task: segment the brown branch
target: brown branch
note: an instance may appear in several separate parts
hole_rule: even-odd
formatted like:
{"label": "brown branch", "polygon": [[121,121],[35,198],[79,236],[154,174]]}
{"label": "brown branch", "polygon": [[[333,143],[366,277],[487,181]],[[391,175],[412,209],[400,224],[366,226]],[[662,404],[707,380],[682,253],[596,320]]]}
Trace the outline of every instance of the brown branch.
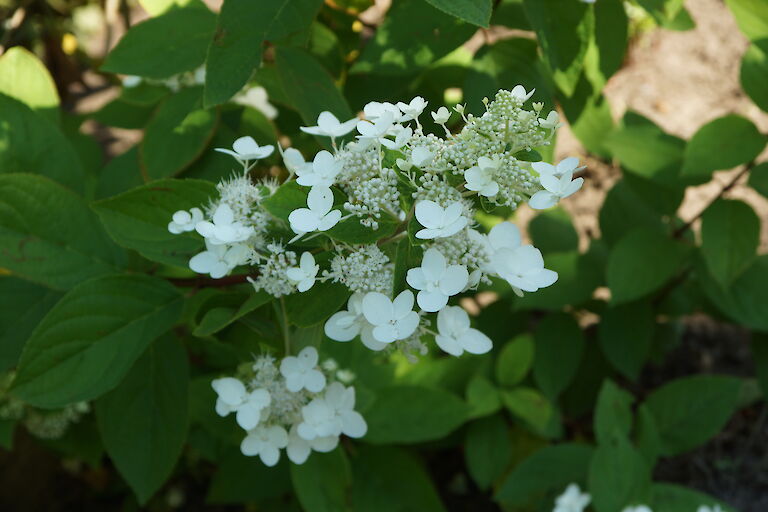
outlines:
{"label": "brown branch", "polygon": [[723,197],[723,195],[734,187],[742,177],[748,173],[756,164],[755,160],[753,159],[725,185],[715,197],[710,201],[693,217],[681,227],[674,231],[673,238],[679,238],[692,227],[693,223],[700,218],[711,205],[718,200]]}

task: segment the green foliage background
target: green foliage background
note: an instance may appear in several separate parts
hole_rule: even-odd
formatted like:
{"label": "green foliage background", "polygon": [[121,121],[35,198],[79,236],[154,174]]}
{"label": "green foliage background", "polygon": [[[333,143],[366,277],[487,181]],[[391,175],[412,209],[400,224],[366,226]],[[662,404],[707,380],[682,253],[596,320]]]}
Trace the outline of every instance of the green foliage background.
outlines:
{"label": "green foliage background", "polygon": [[[499,0],[396,0],[379,27],[357,20],[366,0],[225,0],[218,14],[197,0],[140,0],[151,17],[132,26],[106,58],[91,69],[118,84],[117,73],[161,80],[205,66],[205,83],[172,91],[158,82],[127,88],[97,112],[78,116],[61,108],[55,81],[37,56],[17,45],[0,56],[0,369],[17,371],[9,395],[41,410],[89,400],[95,410],[50,448],[105,469],[105,455],[122,478],[122,500],[162,511],[164,486],[185,482],[204,487],[208,504],[256,503],[254,510],[442,512],[451,506],[441,461],[456,459],[472,498],[511,511],[546,511],[566,485],[575,481],[591,493],[595,512],[617,512],[627,505],[646,503],[656,512],[687,512],[716,499],[652,478],[658,459],[686,454],[716,436],[736,412],[762,399],[768,388],[768,255],[757,253],[761,220],[747,203],[720,197],[702,211],[699,237],[676,213],[687,187],[710,181],[714,171],[740,167],[754,190],[768,197],[768,164],[755,162],[768,140],[749,120],[731,113],[704,125],[687,141],[666,133],[651,121],[630,111],[616,124],[601,90],[623,63],[632,26],[620,0]],[[210,380],[265,350],[282,350],[269,299],[246,285],[206,288],[185,267],[201,244],[193,235],[173,236],[165,228],[172,212],[201,204],[214,193],[214,183],[232,171],[228,157],[211,151],[245,134],[272,145],[282,136],[308,154],[327,143],[297,130],[326,109],[347,120],[368,101],[399,101],[421,94],[434,107],[466,102],[468,111],[482,112],[482,99],[519,83],[536,89],[533,99],[561,109],[576,136],[593,157],[620,165],[624,176],[610,190],[600,213],[600,235],[583,251],[570,218],[562,208],[543,212],[530,223],[529,234],[560,278],[555,286],[519,299],[502,286],[490,288],[500,299],[481,310],[475,321],[495,342],[493,353],[456,359],[432,355],[413,365],[396,356],[384,359],[355,344],[338,344],[322,338],[322,322],[347,299],[342,289],[329,285],[288,301],[289,318],[301,345],[312,344],[357,374],[358,403],[370,427],[367,437],[326,454],[314,453],[305,465],[268,468],[239,454],[234,424],[215,415]],[[643,388],[642,370],[664,359],[680,340],[680,319],[696,312],[753,331],[755,376],[691,375]],[[760,0],[726,1],[751,44],[741,64],[742,87],[758,107],[768,111],[768,4]],[[78,128],[89,119],[109,127],[143,130],[142,141],[103,165],[100,146]],[[654,24],[675,31],[694,26],[681,0],[636,0]],[[273,123],[259,111],[230,101],[247,83],[263,85],[280,114]],[[479,30],[493,25],[528,31],[469,52],[462,45]],[[267,207],[278,217],[290,210],[290,189]],[[14,421],[1,420],[0,442],[12,450]],[[256,172],[267,175],[280,158],[273,155]],[[337,234],[356,242],[366,233]]]}

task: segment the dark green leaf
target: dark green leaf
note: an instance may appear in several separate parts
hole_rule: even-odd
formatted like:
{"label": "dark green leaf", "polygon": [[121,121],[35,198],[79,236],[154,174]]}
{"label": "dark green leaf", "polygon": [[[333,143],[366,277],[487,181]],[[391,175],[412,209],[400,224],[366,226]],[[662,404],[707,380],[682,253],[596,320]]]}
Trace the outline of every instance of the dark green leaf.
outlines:
{"label": "dark green leaf", "polygon": [[703,505],[709,506],[711,510],[715,510],[714,507],[718,504],[724,512],[735,512],[735,509],[707,495],[688,488],[674,484],[664,483],[653,483],[651,490],[652,498],[648,504],[653,507],[654,512],[683,512],[696,511]]}
{"label": "dark green leaf", "polygon": [[302,293],[295,293],[285,298],[285,304],[289,319],[294,324],[301,327],[309,327],[325,321],[345,304],[351,293],[347,287],[339,283],[325,282],[315,284],[309,291]]}
{"label": "dark green leaf", "polygon": [[768,162],[767,162],[756,165],[750,172],[749,180],[748,184],[764,197],[768,198]]}
{"label": "dark green leaf", "polygon": [[178,342],[170,335],[156,340],[135,363],[124,379],[117,387],[97,400],[95,410],[101,436],[107,452],[119,471],[137,495],[139,502],[143,505],[158,490],[170,475],[185,443],[188,419],[187,399],[188,395],[189,373],[186,353]]}
{"label": "dark green leaf", "polygon": [[488,27],[492,9],[492,0],[427,0],[430,4],[446,13],[478,26],[484,27]]}
{"label": "dark green leaf", "polygon": [[631,380],[636,380],[642,368],[648,357],[653,337],[655,321],[653,309],[649,301],[637,301],[606,308],[601,317],[601,321],[598,327],[598,338],[603,352],[614,368]]}
{"label": "dark green leaf", "polygon": [[574,377],[582,356],[584,348],[584,340],[580,328],[572,316],[564,313],[557,313],[546,316],[538,325],[534,333],[535,347],[535,357],[533,367],[533,376],[539,387],[547,397],[553,400],[567,387]]}
{"label": "dark green leaf", "polygon": [[115,272],[123,262],[123,254],[110,240],[99,224],[98,220],[80,197],[62,186],[44,177],[27,174],[0,174],[0,247],[4,248],[0,253],[0,266],[23,278],[40,283],[55,289],[66,290],[88,278]]}
{"label": "dark green leaf", "polygon": [[655,230],[644,228],[638,228],[629,232],[616,244],[609,257],[606,276],[611,291],[613,303],[618,304],[629,302],[647,295],[659,288],[679,271],[685,260],[686,249],[670,238]]}
{"label": "dark green leaf", "polygon": [[213,476],[205,502],[213,504],[223,504],[240,505],[244,502],[262,502],[267,499],[277,497],[291,491],[291,484],[289,474],[289,465],[293,465],[284,458],[274,467],[266,467],[258,457],[245,457],[238,448],[229,451],[218,465],[216,472]]}
{"label": "dark green leaf", "polygon": [[303,510],[307,512],[343,512],[351,510],[347,502],[347,495],[352,479],[348,460],[342,448],[337,448],[331,453],[313,453],[305,463],[300,465],[290,464],[291,474],[294,490]]}
{"label": "dark green leaf", "polygon": [[143,182],[140,165],[138,152],[138,148],[135,146],[120,155],[116,156],[103,167],[98,178],[95,195],[95,199],[101,199],[116,195],[132,188],[140,186]]}
{"label": "dark green leaf", "polygon": [[532,337],[528,334],[523,334],[518,336],[504,345],[496,361],[496,380],[500,385],[510,387],[518,384],[524,379],[531,367],[534,357],[534,345]]}
{"label": "dark green leaf", "polygon": [[594,417],[594,428],[596,437],[599,444],[609,444],[619,437],[628,438],[633,423],[632,406],[634,399],[632,395],[619,387],[610,380],[605,380],[599,394]]}
{"label": "dark green leaf", "polygon": [[190,257],[204,250],[202,238],[192,232],[175,235],[168,231],[168,226],[174,212],[204,205],[217,193],[215,187],[212,183],[200,180],[179,180],[167,179],[155,181],[123,193],[114,197],[96,202],[93,206],[107,230],[117,243],[127,248],[135,250],[150,260],[178,266],[187,267]]}
{"label": "dark green leaf", "polygon": [[115,387],[152,340],[172,327],[181,313],[182,303],[181,296],[174,287],[159,279],[143,276],[107,276],[86,281],[70,290],[46,315],[32,334],[22,354],[12,392],[24,401],[39,407],[59,407],[71,403],[94,398]]}
{"label": "dark green leaf", "polygon": [[226,327],[235,321],[273,299],[273,297],[264,291],[260,291],[243,300],[239,307],[216,307],[208,309],[193,331],[194,336],[208,336],[217,332]]}
{"label": "dark green leaf", "polygon": [[768,81],[768,34],[765,39],[754,42],[747,50],[742,59],[740,75],[740,79],[743,89],[756,105],[764,111],[768,111],[768,90],[765,86]]}
{"label": "dark green leaf", "polygon": [[644,227],[662,231],[663,227],[661,220],[661,214],[653,209],[624,180],[620,180],[609,190],[599,214],[599,220],[602,236],[608,245],[614,245],[632,228]]}
{"label": "dark green leaf", "polygon": [[610,444],[601,444],[596,450],[591,460],[589,472],[589,490],[593,500],[593,506],[597,512],[616,512],[628,504],[637,503],[646,503],[649,495],[651,480],[651,469],[643,458],[625,437],[620,436],[611,440]]}
{"label": "dark green leaf", "polygon": [[466,400],[470,407],[470,418],[478,418],[487,416],[496,412],[501,408],[501,400],[499,390],[485,377],[477,375],[468,382],[466,392]]}
{"label": "dark green leaf", "polygon": [[517,388],[502,391],[502,400],[505,406],[513,415],[521,420],[539,434],[545,434],[551,421],[554,419],[554,412],[552,404],[536,389],[524,387],[517,387]]}
{"label": "dark green leaf", "polygon": [[752,208],[747,204],[741,201],[720,199],[707,208],[702,217],[701,235],[702,239],[701,251],[711,274],[720,284],[726,287],[732,282],[754,261],[760,240],[760,220]]}
{"label": "dark green leaf", "polygon": [[554,208],[552,209],[543,211],[534,217],[529,224],[528,231],[534,245],[545,254],[549,253],[574,251],[578,249],[578,235],[575,230],[570,217],[566,211],[561,208]]}
{"label": "dark green leaf", "polygon": [[198,87],[184,89],[170,97],[161,105],[150,123],[146,127],[145,135],[140,147],[140,155],[143,168],[148,179],[157,179],[176,175],[192,163],[207,149],[208,143],[213,135],[218,121],[218,113],[215,109],[207,110],[200,108],[202,88]]}
{"label": "dark green leaf", "polygon": [[766,136],[760,133],[751,121],[737,115],[729,115],[710,122],[699,129],[686,146],[684,165],[682,171],[682,176],[694,176],[709,179],[713,171],[727,169],[746,163],[754,158],[762,151],[766,144]]}
{"label": "dark green leaf", "polygon": [[661,455],[672,456],[695,448],[719,432],[737,408],[742,381],[738,378],[712,375],[697,375],[678,379],[666,384],[653,392],[647,397],[646,402],[655,420],[661,443]]}
{"label": "dark green leaf", "polygon": [[194,70],[204,62],[208,45],[214,33],[216,21],[215,15],[207,9],[193,8],[171,9],[162,15],[147,20],[132,27],[123,37],[109,54],[101,68],[103,71],[133,75],[156,79],[164,79],[180,73]]}
{"label": "dark green leaf", "polygon": [[721,310],[727,315],[739,323],[747,327],[768,333],[768,255],[761,255],[727,288],[723,288],[705,271],[701,272],[701,285],[708,298]]}
{"label": "dark green leaf", "polygon": [[606,157],[610,156],[610,152],[605,144],[607,136],[614,130],[614,124],[609,103],[605,96],[600,94],[600,90],[590,83],[586,75],[581,75],[571,96],[559,95],[560,104],[573,132],[586,149],[598,155]]}
{"label": "dark green leaf", "polygon": [[376,444],[403,443],[414,443],[438,439],[444,437],[466,421],[470,410],[467,404],[451,393],[438,389],[413,386],[397,386],[378,390],[374,404],[364,415],[369,429],[364,441]]}
{"label": "dark green leaf", "polygon": [[465,457],[468,470],[473,479],[481,489],[488,489],[495,480],[503,473],[510,461],[512,449],[509,437],[507,424],[500,415],[494,415],[472,422],[467,429],[465,444]]}

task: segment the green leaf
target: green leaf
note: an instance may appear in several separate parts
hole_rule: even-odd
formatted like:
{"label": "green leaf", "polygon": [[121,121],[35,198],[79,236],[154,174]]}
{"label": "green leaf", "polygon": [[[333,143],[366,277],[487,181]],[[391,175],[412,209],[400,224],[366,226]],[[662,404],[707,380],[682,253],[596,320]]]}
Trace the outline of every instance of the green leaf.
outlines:
{"label": "green leaf", "polygon": [[762,151],[766,144],[766,136],[760,133],[751,121],[737,115],[728,115],[710,122],[699,129],[686,146],[684,166],[681,172],[683,176],[694,176],[709,179],[712,171],[732,168],[750,161],[756,157]]}
{"label": "green leaf", "polygon": [[727,288],[723,288],[705,271],[700,273],[700,282],[704,291],[709,299],[722,311],[737,322],[747,327],[768,333],[768,255],[761,255]]}
{"label": "green leaf", "polygon": [[307,327],[315,325],[326,320],[346,303],[351,293],[347,287],[339,283],[326,282],[315,284],[309,291],[302,293],[295,293],[285,298],[285,304],[289,319],[294,324],[301,327]]}
{"label": "green leaf", "polygon": [[0,253],[0,267],[4,267],[20,277],[60,290],[66,290],[88,278],[115,272],[123,263],[123,254],[109,239],[102,229],[97,219],[80,197],[62,186],[44,177],[27,174],[0,174],[0,247],[5,248]]}
{"label": "green leaf", "polygon": [[712,276],[722,285],[726,287],[736,279],[754,261],[760,240],[760,220],[752,208],[743,201],[719,199],[706,209],[702,217],[701,235],[702,239],[701,249],[702,254]]}
{"label": "green leaf", "polygon": [[566,96],[571,96],[575,90],[583,65],[584,59],[594,26],[594,15],[591,7],[581,2],[571,2],[567,0],[523,0],[527,17],[536,33],[546,61],[552,71],[554,81]]}
{"label": "green leaf", "polygon": [[3,276],[0,280],[0,372],[4,372],[16,365],[25,343],[38,323],[63,295],[49,289],[15,277]]}
{"label": "green leaf", "polygon": [[651,469],[643,458],[625,437],[620,436],[611,440],[610,444],[601,444],[596,450],[591,460],[589,472],[589,491],[593,500],[593,506],[597,512],[615,512],[632,503],[646,503],[649,495],[651,480]]}
{"label": "green leaf", "polygon": [[494,498],[503,503],[519,507],[535,508],[545,502],[554,502],[554,496],[559,495],[567,485],[573,482],[584,483],[594,449],[586,444],[566,443],[558,445],[547,446],[535,452],[520,463],[501,484]]}
{"label": "green leaf", "polygon": [[594,417],[594,428],[596,437],[599,444],[609,444],[619,437],[628,438],[632,427],[633,417],[631,408],[635,398],[629,393],[620,388],[612,381],[606,379],[601,388],[597,401]]}
{"label": "green leaf", "polygon": [[766,35],[766,39],[754,42],[743,55],[742,60],[740,74],[740,81],[745,93],[751,98],[754,103],[764,111],[768,112],[768,91],[764,85],[768,80],[768,35]]}
{"label": "green leaf", "polygon": [[601,319],[598,329],[598,339],[604,354],[614,368],[628,378],[634,381],[638,378],[640,372],[648,357],[654,332],[655,321],[653,309],[649,301],[636,301],[606,308],[601,315]]}
{"label": "green leaf", "polygon": [[676,274],[684,263],[687,252],[684,247],[662,233],[646,228],[638,228],[632,230],[619,240],[609,256],[606,276],[614,304],[626,303],[645,296],[655,291]]}
{"label": "green leaf", "polygon": [[0,58],[0,92],[19,101],[35,111],[45,115],[48,119],[57,123],[59,122],[59,98],[55,83],[45,66],[35,55],[23,47],[15,46],[7,50]]}
{"label": "green leaf", "polygon": [[214,133],[218,120],[218,110],[205,110],[200,107],[201,87],[183,89],[166,100],[159,108],[152,120],[146,127],[145,136],[139,147],[142,165],[147,177],[153,179],[168,177],[178,174],[198,158],[206,149]]}
{"label": "green leaf", "polygon": [[638,0],[639,5],[642,7],[651,15],[658,25],[665,26],[677,18],[680,12],[684,9],[683,0]]}
{"label": "green leaf", "polygon": [[125,152],[115,157],[106,164],[101,170],[96,187],[95,198],[101,199],[116,195],[143,184],[137,146],[134,146]]}
{"label": "green leaf", "polygon": [[647,398],[645,402],[654,417],[661,441],[661,455],[673,456],[695,448],[716,434],[722,429],[737,408],[742,381],[734,377],[707,375],[697,375],[677,379],[652,392]]}
{"label": "green leaf", "polygon": [[528,231],[534,245],[544,254],[550,253],[574,251],[578,249],[578,235],[575,230],[570,217],[564,209],[558,207],[548,210],[544,210],[533,218],[529,224]]}
{"label": "green leaf", "polygon": [[536,354],[533,365],[533,376],[538,386],[549,399],[554,400],[568,385],[574,377],[582,356],[584,348],[584,340],[579,326],[571,315],[562,313],[556,313],[546,316],[538,325],[534,333],[535,347]]}
{"label": "green leaf", "polygon": [[719,505],[724,512],[735,512],[735,509],[722,502],[718,501],[707,495],[688,488],[674,484],[664,483],[653,483],[651,490],[652,497],[648,505],[653,507],[654,512],[685,512],[696,511],[703,505],[709,506],[713,510],[716,505]]}
{"label": "green leaf", "polygon": [[593,4],[595,20],[593,50],[596,58],[585,61],[586,73],[590,74],[590,79],[597,88],[601,89],[608,79],[621,68],[625,59],[628,44],[629,22],[625,8],[622,0],[608,0]]}
{"label": "green leaf", "polygon": [[329,453],[313,453],[303,465],[291,464],[290,469],[294,490],[303,510],[307,512],[341,512],[350,511],[347,501],[347,493],[352,481],[350,468],[344,450],[338,448]]}
{"label": "green leaf", "polygon": [[601,233],[607,244],[612,245],[616,244],[630,229],[642,227],[663,231],[663,226],[661,219],[661,214],[650,207],[636,191],[632,189],[625,180],[620,180],[609,190],[599,214],[599,221]]}
{"label": "green leaf", "polygon": [[768,5],[762,0],[726,0],[726,4],[730,9],[735,17],[741,31],[752,41],[768,38]]}
{"label": "green leaf", "polygon": [[535,389],[524,387],[518,387],[511,390],[502,390],[502,401],[507,409],[515,416],[521,420],[539,434],[545,434],[547,428],[554,417],[554,411],[552,405],[545,396]]}
{"label": "green leaf", "polygon": [[421,512],[445,512],[445,509],[427,471],[423,468],[418,459],[407,451],[396,447],[383,447],[361,446],[356,456],[352,461],[352,469],[354,476],[352,488],[352,510],[370,512],[390,512],[395,510]]}
{"label": "green leaf", "polygon": [[492,10],[492,0],[426,0],[433,6],[450,15],[475,25],[488,28]]}
{"label": "green leaf", "polygon": [[4,450],[11,451],[13,448],[13,441],[15,429],[17,422],[16,420],[0,419],[0,447],[6,449]]}
{"label": "green leaf", "polygon": [[275,40],[291,33],[307,29],[323,2],[316,0],[274,0],[260,3],[257,8],[250,0],[225,0],[218,17],[216,32],[210,43],[206,60],[206,72],[204,102],[207,107],[225,102],[242,89],[261,62],[262,56],[262,45],[265,39]]}
{"label": "green leaf", "polygon": [[107,276],[86,281],[70,290],[46,315],[32,334],[23,351],[12,390],[15,396],[37,407],[59,407],[74,402],[93,399],[115,387],[152,340],[171,328],[181,314],[182,304],[181,296],[173,286],[161,280],[145,276]]}
{"label": "green leaf", "polygon": [[[409,75],[417,73],[463,44],[472,36],[476,28],[433,7],[434,1],[412,0],[400,0],[392,5],[384,21],[378,28],[373,38],[368,42],[350,70],[352,74],[371,73],[383,75]],[[470,3],[465,0],[440,2],[444,4]],[[485,3],[489,0],[481,0]]]}
{"label": "green leaf", "polygon": [[165,336],[152,343],[136,362],[120,384],[96,401],[95,410],[101,436],[107,452],[119,471],[134,491],[142,505],[158,490],[170,475],[185,442],[188,420],[188,397],[189,371],[186,352],[172,336]]}
{"label": "green leaf", "polygon": [[466,400],[470,407],[470,418],[478,418],[487,416],[496,412],[501,408],[501,401],[498,389],[486,378],[480,375],[476,375],[468,382],[466,392]]}
{"label": "green leaf", "polygon": [[179,8],[169,10],[161,15],[147,20],[133,26],[120,40],[115,48],[110,52],[101,68],[102,71],[132,75],[155,79],[164,79],[183,72],[192,71],[204,63],[208,45],[215,31],[216,17],[210,10],[198,8]]}
{"label": "green leaf", "polygon": [[279,80],[286,95],[291,99],[293,106],[299,113],[303,121],[309,126],[314,126],[320,113],[328,110],[344,122],[354,116],[345,99],[329,74],[316,59],[305,51],[297,48],[278,47],[275,56],[276,67]]}
{"label": "green leaf", "polygon": [[534,359],[534,345],[532,337],[528,334],[523,334],[518,336],[504,345],[496,361],[496,379],[499,384],[503,386],[511,387],[516,385],[522,381],[528,373]]}
{"label": "green leaf", "polygon": [[623,168],[638,175],[666,185],[674,185],[678,183],[685,150],[685,141],[677,137],[667,134],[652,122],[636,114],[625,116],[625,125],[610,133],[604,144],[615,158],[619,160]]}
{"label": "green leaf", "polygon": [[150,260],[172,265],[187,267],[190,257],[204,250],[203,240],[194,231],[175,235],[168,231],[168,225],[175,211],[186,210],[203,205],[216,195],[216,188],[212,183],[200,180],[190,180],[166,179],[151,182],[113,197],[96,202],[92,205],[109,233],[117,243],[124,247],[135,250]]}
{"label": "green leaf", "polygon": [[[251,295],[246,299],[242,299],[243,295],[237,294],[236,297],[240,302],[240,307],[214,307],[207,309],[201,320],[194,329],[193,334],[200,337],[209,336],[223,329],[240,318],[262,306],[274,298],[263,290]],[[203,309],[207,308],[207,304],[202,306]],[[213,296],[212,300],[217,298]]]}
{"label": "green leaf", "polygon": [[500,415],[494,415],[472,422],[467,429],[464,452],[467,467],[473,479],[482,490],[488,489],[497,478],[502,475],[510,461],[512,453],[512,449],[509,437],[507,424]]}
{"label": "green leaf", "polygon": [[756,165],[750,172],[749,180],[748,184],[764,197],[768,198],[768,162],[767,162]]}
{"label": "green leaf", "polygon": [[586,75],[581,75],[581,78],[577,81],[573,92],[570,96],[560,95],[558,97],[560,104],[573,132],[582,144],[591,152],[604,157],[610,157],[610,152],[605,144],[608,135],[615,129],[609,102],[589,80]]}
{"label": "green leaf", "polygon": [[3,121],[0,125],[0,175],[7,173],[32,173],[46,176],[79,193],[85,191],[85,172],[78,156],[71,144],[53,122],[13,98],[0,94],[0,109]]}
{"label": "green leaf", "polygon": [[405,443],[415,443],[442,438],[464,423],[468,417],[469,409],[466,403],[453,394],[443,390],[414,386],[395,386],[378,390],[374,404],[364,413],[369,429],[364,441],[376,444]]}
{"label": "green leaf", "polygon": [[245,457],[239,449],[235,448],[229,451],[217,465],[216,472],[213,476],[206,499],[207,504],[222,504],[241,505],[245,502],[262,502],[270,498],[276,498],[291,491],[289,467],[294,465],[283,458],[275,467],[268,467],[257,457]]}

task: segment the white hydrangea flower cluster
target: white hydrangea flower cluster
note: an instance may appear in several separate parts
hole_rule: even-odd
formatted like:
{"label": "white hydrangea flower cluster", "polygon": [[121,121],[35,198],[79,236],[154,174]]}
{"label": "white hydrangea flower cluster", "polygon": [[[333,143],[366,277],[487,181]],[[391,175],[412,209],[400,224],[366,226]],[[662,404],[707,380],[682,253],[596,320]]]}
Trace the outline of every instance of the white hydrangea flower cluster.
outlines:
{"label": "white hydrangea flower cluster", "polygon": [[312,451],[325,452],[334,450],[342,434],[355,438],[365,436],[367,425],[363,417],[355,409],[355,388],[347,385],[353,378],[349,371],[339,369],[334,360],[326,360],[320,366],[318,351],[309,345],[299,352],[297,356],[286,356],[277,365],[274,358],[266,355],[258,358],[243,378],[225,377],[213,380],[212,387],[218,396],[215,408],[220,417],[234,413],[237,422],[247,433],[240,446],[242,453],[247,456],[258,456],[266,466],[274,466],[279,461],[281,449],[285,449],[288,457],[295,465],[304,463]]}
{"label": "white hydrangea flower cluster", "polygon": [[[517,227],[508,221],[497,225],[486,235],[477,230],[475,211],[503,206],[515,208],[524,202],[537,209],[548,208],[577,191],[583,185],[577,158],[567,158],[556,165],[522,160],[536,147],[547,145],[560,124],[556,111],[542,116],[543,103],[534,103],[532,110],[523,107],[533,93],[518,85],[510,91],[500,90],[493,101],[485,100],[486,112],[480,116],[465,113],[463,105],[455,108],[465,124],[455,136],[445,127],[452,113],[442,106],[431,117],[445,129],[445,138],[425,133],[419,121],[428,103],[420,96],[399,104],[372,102],[364,107],[364,118],[342,121],[329,112],[320,113],[316,126],[302,127],[303,132],[330,138],[333,151],[321,150],[309,161],[295,148],[280,150],[291,181],[307,189],[306,203],[287,214],[287,226],[295,236],[286,242],[284,221],[273,218],[261,203],[275,191],[274,185],[253,185],[247,175],[254,162],[273,153],[273,146],[258,146],[249,136],[236,140],[232,149],[218,149],[241,163],[245,172],[219,185],[220,199],[205,209],[176,212],[168,229],[173,233],[195,231],[205,238],[206,250],[191,259],[190,268],[218,279],[244,263],[255,266],[259,275],[248,278],[257,290],[264,290],[276,297],[309,291],[317,282],[340,282],[352,292],[347,309],[330,317],[324,326],[327,337],[343,342],[357,338],[374,351],[396,346],[406,352],[425,353],[423,338],[434,338],[438,346],[448,354],[483,353],[491,350],[491,339],[470,326],[469,315],[461,308],[447,305],[452,298],[496,277],[507,281],[518,295],[552,285],[558,274],[545,268],[540,250],[524,242]],[[352,245],[340,242],[328,233],[342,221],[347,227],[355,220],[370,230],[386,229],[375,243]],[[421,264],[396,274],[394,248],[405,236],[421,255]],[[286,249],[324,235],[320,248],[298,252]],[[338,144],[338,139],[356,130],[355,141]],[[395,283],[395,275],[407,281]],[[406,284],[411,287],[393,295]]]}

